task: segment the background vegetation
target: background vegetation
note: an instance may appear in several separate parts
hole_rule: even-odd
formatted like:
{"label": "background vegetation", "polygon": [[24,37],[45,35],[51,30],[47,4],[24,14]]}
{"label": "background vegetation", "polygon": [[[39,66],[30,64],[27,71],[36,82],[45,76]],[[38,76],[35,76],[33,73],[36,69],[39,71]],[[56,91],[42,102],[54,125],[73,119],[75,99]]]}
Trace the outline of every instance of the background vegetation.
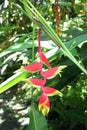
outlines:
{"label": "background vegetation", "polygon": [[[48,125],[49,130],[78,130],[76,129],[83,130],[87,130],[87,76],[73,63],[67,58],[53,42],[46,33],[42,29],[41,36],[41,45],[52,66],[67,65],[67,68],[62,71],[62,77],[58,76],[51,80],[47,80],[47,85],[52,86],[57,89],[63,92],[63,97],[61,98],[58,97],[50,98],[51,102],[51,110],[48,116],[46,117]],[[23,66],[27,65],[32,63],[32,55],[34,55],[34,60],[38,60],[37,49],[37,33],[39,27],[26,16],[16,5],[22,6],[22,3],[16,0],[1,0],[0,3],[0,81],[1,83],[13,75],[15,71]],[[60,37],[61,39],[70,51],[81,64],[87,68],[87,10],[87,4],[86,0],[59,0],[58,3],[59,13]],[[21,82],[0,95],[1,119],[1,124],[0,129],[3,130],[9,130],[7,129],[13,130],[14,128],[18,130],[25,130],[28,124],[28,120],[27,109],[29,107],[31,100],[30,94],[30,90],[27,85]],[[55,1],[49,0],[30,0],[40,13],[46,20],[49,25],[57,32],[56,27],[55,12],[54,5]],[[33,38],[35,44],[34,49],[34,53],[32,53],[32,46]],[[10,122],[14,122],[11,124]]]}

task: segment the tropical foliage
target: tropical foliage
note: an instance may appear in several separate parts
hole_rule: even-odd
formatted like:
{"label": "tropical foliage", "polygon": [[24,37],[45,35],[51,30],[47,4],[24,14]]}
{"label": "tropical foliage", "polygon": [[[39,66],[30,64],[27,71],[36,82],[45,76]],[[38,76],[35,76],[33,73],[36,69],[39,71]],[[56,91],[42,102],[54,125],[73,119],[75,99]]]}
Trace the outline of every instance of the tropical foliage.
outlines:
{"label": "tropical foliage", "polygon": [[[5,122],[3,121],[5,112],[4,107],[9,108],[9,110],[13,110],[15,106],[9,104],[8,106],[9,97],[15,105],[18,103],[26,110],[28,109],[27,113],[22,116],[31,120],[25,125],[21,125],[16,128],[21,130],[25,129],[32,130],[58,130],[56,129],[63,130],[86,130],[87,128],[87,73],[87,28],[87,13],[86,0],[22,0],[1,0],[0,3],[0,58],[0,94],[1,110],[3,110],[1,120],[2,120],[1,129],[3,130],[3,123],[5,126]],[[18,112],[15,117],[19,122],[22,117],[19,113]],[[14,114],[10,116],[13,117]]]}

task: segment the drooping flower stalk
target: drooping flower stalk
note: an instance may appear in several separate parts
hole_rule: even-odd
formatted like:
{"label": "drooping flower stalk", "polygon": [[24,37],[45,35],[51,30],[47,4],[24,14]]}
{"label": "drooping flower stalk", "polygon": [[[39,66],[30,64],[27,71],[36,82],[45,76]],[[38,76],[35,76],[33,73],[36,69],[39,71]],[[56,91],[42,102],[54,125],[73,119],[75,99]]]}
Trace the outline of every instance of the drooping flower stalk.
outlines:
{"label": "drooping flower stalk", "polygon": [[58,5],[58,0],[55,0],[54,6],[55,10],[55,15],[56,23],[56,27],[58,36],[60,36],[60,18]]}
{"label": "drooping flower stalk", "polygon": [[41,30],[39,28],[38,33],[38,51],[40,54],[41,50],[41,46],[40,43],[41,45],[40,40],[41,35],[40,37]]}

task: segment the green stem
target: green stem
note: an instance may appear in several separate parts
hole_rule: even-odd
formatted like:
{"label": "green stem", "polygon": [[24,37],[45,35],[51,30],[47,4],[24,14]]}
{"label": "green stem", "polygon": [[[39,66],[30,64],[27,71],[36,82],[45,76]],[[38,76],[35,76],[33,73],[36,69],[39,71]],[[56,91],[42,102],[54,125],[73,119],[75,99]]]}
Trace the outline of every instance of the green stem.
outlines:
{"label": "green stem", "polygon": [[[33,27],[32,40],[32,62],[34,62],[34,40],[35,36],[34,38],[35,31],[35,27],[33,22]],[[31,100],[32,98],[31,106],[33,103],[33,86],[31,86]],[[33,79],[33,75],[32,73],[32,77]]]}
{"label": "green stem", "polygon": [[34,60],[34,38],[35,30],[35,26],[33,22],[33,31],[32,38],[33,36],[32,45],[32,63]]}

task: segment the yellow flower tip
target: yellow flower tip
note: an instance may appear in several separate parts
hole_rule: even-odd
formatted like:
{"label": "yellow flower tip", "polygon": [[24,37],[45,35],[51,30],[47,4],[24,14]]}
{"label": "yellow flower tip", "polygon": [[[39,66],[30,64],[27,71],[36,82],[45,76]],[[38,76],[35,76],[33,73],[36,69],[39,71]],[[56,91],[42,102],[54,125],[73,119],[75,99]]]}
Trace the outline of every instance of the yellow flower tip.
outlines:
{"label": "yellow flower tip", "polygon": [[44,105],[45,106],[39,105],[39,107],[38,107],[40,112],[45,116],[47,116],[50,110],[50,108],[49,108]]}
{"label": "yellow flower tip", "polygon": [[63,66],[59,66],[59,68],[56,72],[55,75],[55,77],[58,73],[60,77],[62,77],[61,73],[63,69],[64,69],[68,66],[65,65]]}
{"label": "yellow flower tip", "polygon": [[62,77],[61,72],[63,71],[60,71],[59,74],[60,77]]}
{"label": "yellow flower tip", "polygon": [[47,116],[49,112],[49,110],[50,109],[46,108],[42,110],[42,114],[45,116]]}
{"label": "yellow flower tip", "polygon": [[60,65],[60,70],[64,69],[68,66],[66,65],[62,65],[61,67]]}
{"label": "yellow flower tip", "polygon": [[63,95],[63,93],[57,90],[56,94],[57,92],[57,96],[58,94],[61,98]]}

